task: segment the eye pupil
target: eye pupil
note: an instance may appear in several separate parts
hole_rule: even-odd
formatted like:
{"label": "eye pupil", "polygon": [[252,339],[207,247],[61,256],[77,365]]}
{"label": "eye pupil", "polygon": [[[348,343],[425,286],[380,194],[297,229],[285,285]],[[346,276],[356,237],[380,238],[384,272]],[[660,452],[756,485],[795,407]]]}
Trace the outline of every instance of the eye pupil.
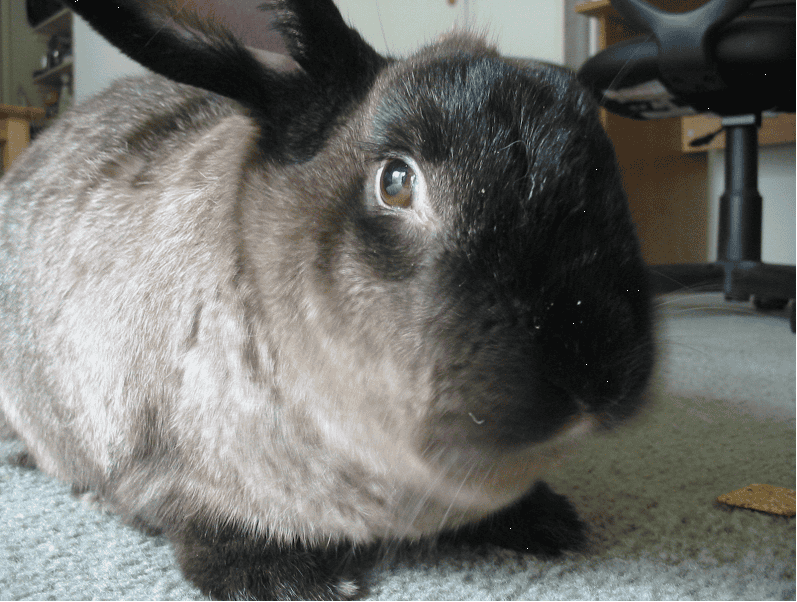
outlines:
{"label": "eye pupil", "polygon": [[387,162],[383,168],[380,180],[380,192],[382,200],[386,205],[405,208],[410,206],[412,202],[416,176],[412,168],[403,161],[398,159],[394,159]]}

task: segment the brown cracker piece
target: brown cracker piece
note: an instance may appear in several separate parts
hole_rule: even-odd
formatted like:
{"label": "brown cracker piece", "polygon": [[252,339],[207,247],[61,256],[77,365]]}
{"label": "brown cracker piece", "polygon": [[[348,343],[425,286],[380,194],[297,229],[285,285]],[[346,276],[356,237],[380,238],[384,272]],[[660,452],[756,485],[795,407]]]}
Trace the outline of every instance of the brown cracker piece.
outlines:
{"label": "brown cracker piece", "polygon": [[717,501],[728,505],[757,510],[773,514],[785,516],[796,516],[795,505],[796,492],[790,489],[763,484],[752,484],[718,497]]}

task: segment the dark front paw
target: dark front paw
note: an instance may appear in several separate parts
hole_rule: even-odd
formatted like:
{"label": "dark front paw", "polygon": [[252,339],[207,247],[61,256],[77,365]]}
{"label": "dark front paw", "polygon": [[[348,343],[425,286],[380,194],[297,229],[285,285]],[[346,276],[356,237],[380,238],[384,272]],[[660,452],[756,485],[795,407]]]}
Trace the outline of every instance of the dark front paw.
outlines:
{"label": "dark front paw", "polygon": [[342,545],[314,548],[278,543],[265,538],[253,538],[236,529],[227,527],[208,527],[192,524],[170,534],[179,563],[186,577],[199,587],[204,594],[220,600],[330,600],[351,599],[358,594],[359,588],[354,578],[349,576],[348,566],[354,555],[351,546]]}
{"label": "dark front paw", "polygon": [[458,544],[479,545],[486,543],[518,551],[547,555],[558,555],[564,550],[572,550],[580,548],[586,542],[585,529],[572,505],[564,496],[554,493],[548,485],[538,481],[527,494],[513,505],[473,525],[467,526],[445,538]]}
{"label": "dark front paw", "polygon": [[7,458],[8,463],[14,466],[32,470],[37,468],[37,464],[35,458],[27,451],[24,451],[11,454]]}

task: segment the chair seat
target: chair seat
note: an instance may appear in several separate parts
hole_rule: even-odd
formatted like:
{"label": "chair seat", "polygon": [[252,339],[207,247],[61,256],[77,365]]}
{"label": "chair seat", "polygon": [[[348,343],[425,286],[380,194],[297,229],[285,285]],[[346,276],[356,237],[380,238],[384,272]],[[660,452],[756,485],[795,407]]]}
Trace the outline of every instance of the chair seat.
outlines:
{"label": "chair seat", "polygon": [[614,113],[637,119],[653,119],[708,111],[721,115],[735,115],[770,111],[793,112],[795,108],[795,0],[756,0],[747,9],[717,31],[712,40],[712,56],[717,72],[725,85],[723,89],[690,94],[669,90],[659,71],[659,46],[652,34],[643,35],[615,44],[588,60],[579,71],[579,79],[594,92],[603,106]]}

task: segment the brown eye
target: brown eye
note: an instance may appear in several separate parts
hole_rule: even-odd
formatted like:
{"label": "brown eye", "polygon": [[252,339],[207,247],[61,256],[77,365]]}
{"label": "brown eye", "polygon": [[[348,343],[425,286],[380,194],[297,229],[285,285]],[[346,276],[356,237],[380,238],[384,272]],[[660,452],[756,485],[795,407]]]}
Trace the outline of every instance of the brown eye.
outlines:
{"label": "brown eye", "polygon": [[412,168],[403,161],[399,159],[391,159],[382,168],[379,177],[379,192],[382,200],[387,206],[406,208],[412,204],[416,179],[416,175]]}

